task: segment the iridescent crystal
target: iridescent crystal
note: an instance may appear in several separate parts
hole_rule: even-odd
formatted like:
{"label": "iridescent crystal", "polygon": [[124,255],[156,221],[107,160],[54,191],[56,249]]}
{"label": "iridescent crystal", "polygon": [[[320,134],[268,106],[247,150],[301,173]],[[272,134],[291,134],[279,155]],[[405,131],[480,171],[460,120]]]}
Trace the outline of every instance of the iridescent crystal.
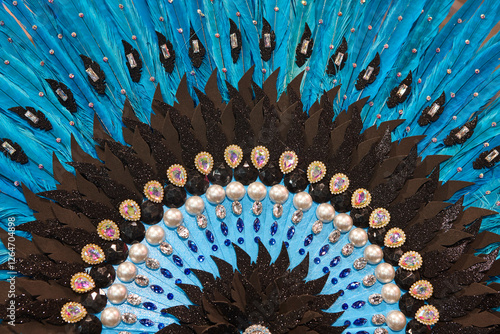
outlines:
{"label": "iridescent crystal", "polygon": [[439,313],[437,309],[434,306],[430,305],[424,305],[418,309],[415,315],[415,319],[421,323],[427,325],[432,325],[438,322],[439,318]]}
{"label": "iridescent crystal", "polygon": [[374,285],[375,284],[377,280],[375,276],[371,274],[366,276],[363,279],[363,285],[367,286],[365,287],[370,287]]}
{"label": "iridescent crystal", "polygon": [[396,228],[391,228],[386,234],[384,240],[384,245],[391,248],[396,248],[402,246],[406,240],[404,231],[402,229]]}
{"label": "iridescent crystal", "polygon": [[185,239],[189,238],[190,233],[189,232],[189,231],[185,226],[181,225],[177,227],[177,233],[181,238]]}
{"label": "iridescent crystal", "polygon": [[316,183],[322,180],[326,174],[326,167],[322,162],[318,161],[314,161],[308,166],[307,175],[308,179],[310,183]]}
{"label": "iridescent crystal", "polygon": [[217,218],[222,219],[224,219],[226,216],[226,211],[225,207],[221,204],[218,204],[215,209],[216,214]]}
{"label": "iridescent crystal", "polygon": [[95,82],[99,80],[99,77],[91,67],[89,67],[85,70],[89,77],[93,82]]}
{"label": "iridescent crystal", "polygon": [[293,214],[291,219],[292,223],[297,224],[302,220],[303,216],[303,212],[300,208],[293,213]]}
{"label": "iridescent crystal", "polygon": [[183,166],[176,164],[173,165],[168,168],[167,172],[167,176],[170,182],[175,185],[179,187],[183,187],[187,181],[187,173]]}
{"label": "iridescent crystal", "polygon": [[360,188],[355,191],[352,196],[351,203],[353,207],[358,208],[362,208],[368,206],[371,200],[371,196],[369,192],[365,189]]}
{"label": "iridescent crystal", "polygon": [[136,275],[134,279],[135,282],[138,286],[145,287],[149,285],[149,278],[143,275]]}
{"label": "iridescent crystal", "polygon": [[416,270],[420,268],[422,264],[422,258],[420,254],[416,252],[412,251],[411,251],[404,253],[401,257],[399,261],[399,266],[403,267],[404,269],[412,271]]}
{"label": "iridescent crystal", "polygon": [[323,227],[323,225],[322,221],[318,220],[314,222],[312,226],[312,231],[314,234],[318,234],[322,231]]}
{"label": "iridescent crystal", "polygon": [[431,117],[435,115],[438,111],[440,107],[437,103],[433,103],[431,107],[428,111],[427,114],[431,116]]}
{"label": "iridescent crystal", "polygon": [[146,267],[150,268],[148,269],[156,270],[160,268],[160,264],[159,261],[153,258],[146,258],[145,265],[146,263]]}
{"label": "iridescent crystal", "polygon": [[256,169],[261,169],[266,165],[269,160],[269,153],[268,149],[263,146],[257,146],[252,150],[251,155],[251,160]]}
{"label": "iridescent crystal", "polygon": [[160,203],[163,200],[164,192],[163,188],[161,183],[157,181],[150,181],[145,185],[144,189],[144,193],[147,198],[151,201],[156,203]]}
{"label": "iridescent crystal", "polygon": [[192,42],[193,53],[199,53],[200,49],[199,46],[199,42],[196,38],[195,40],[192,40],[191,44]]}
{"label": "iridescent crystal", "polygon": [[420,300],[425,300],[431,297],[433,293],[433,287],[432,285],[429,281],[425,280],[420,280],[416,282],[410,287],[409,293],[411,294],[412,298],[413,297]]}
{"label": "iridescent crystal", "polygon": [[201,152],[195,156],[195,165],[199,172],[205,175],[209,174],[213,168],[214,163],[213,162],[213,158],[211,154],[207,152]]}
{"label": "iridescent crystal", "polygon": [[232,168],[236,168],[240,163],[243,157],[243,152],[241,148],[239,146],[235,145],[229,145],[225,150],[225,159],[228,165]]}
{"label": "iridescent crystal", "polygon": [[271,47],[271,37],[270,33],[265,33],[264,36],[264,47],[269,48]]}
{"label": "iridescent crystal", "polygon": [[296,167],[298,163],[298,158],[295,152],[291,151],[286,151],[281,154],[279,162],[282,173],[286,174],[292,172]]}
{"label": "iridescent crystal", "polygon": [[95,286],[94,280],[93,280],[91,276],[86,273],[81,272],[74,274],[71,278],[71,287],[75,292],[82,293],[92,290]]}
{"label": "iridescent crystal", "polygon": [[133,54],[131,53],[130,53],[126,55],[126,57],[128,61],[130,68],[134,68],[137,67],[137,63],[135,59]]}
{"label": "iridescent crystal", "polygon": [[329,242],[332,243],[337,243],[341,236],[341,232],[338,230],[336,229],[332,231],[329,236]]}
{"label": "iridescent crystal", "polygon": [[238,41],[236,33],[232,33],[231,35],[230,33],[230,44],[232,49],[234,49],[238,47]]}
{"label": "iridescent crystal", "polygon": [[283,206],[281,204],[277,203],[273,205],[273,216],[276,218],[280,218],[282,216],[283,212]]}
{"label": "iridescent crystal", "polygon": [[110,220],[103,220],[98,224],[97,229],[98,235],[102,238],[110,241],[119,239],[120,233],[117,224]]}
{"label": "iridescent crystal", "polygon": [[25,111],[27,112],[23,115],[26,117],[31,120],[34,124],[37,124],[39,120],[40,119],[31,112],[29,111]]}
{"label": "iridescent crystal", "polygon": [[135,314],[127,312],[122,314],[122,320],[124,323],[131,324],[135,324],[133,323],[137,322],[137,316]]}
{"label": "iridescent crystal", "polygon": [[354,250],[354,245],[351,243],[346,243],[342,248],[341,253],[346,257],[352,254]]}
{"label": "iridescent crystal", "polygon": [[485,158],[486,161],[489,162],[490,162],[496,158],[499,154],[499,152],[495,149],[489,153]]}
{"label": "iridescent crystal", "polygon": [[129,293],[127,296],[127,302],[132,305],[136,306],[141,304],[142,302],[142,298],[138,295],[133,293]]}
{"label": "iridescent crystal", "polygon": [[388,211],[386,209],[382,208],[378,208],[374,210],[373,210],[371,214],[369,219],[369,223],[370,227],[375,228],[381,228],[387,225],[390,221],[390,215]]}
{"label": "iridescent crystal", "polygon": [[376,314],[374,315],[373,315],[371,320],[374,325],[380,325],[384,324],[386,320],[384,315],[382,314]]}
{"label": "iridescent crystal", "polygon": [[57,88],[55,92],[56,92],[56,94],[60,97],[62,101],[66,101],[68,100],[68,96],[67,95],[61,88]]}
{"label": "iridescent crystal", "polygon": [[165,255],[171,255],[173,252],[173,248],[169,243],[165,242],[161,242],[159,246],[160,251]]}
{"label": "iridescent crystal", "polygon": [[359,270],[361,270],[365,268],[367,264],[367,259],[363,257],[356,259],[353,264],[354,269]]}
{"label": "iridescent crystal", "polygon": [[364,81],[365,80],[369,80],[369,79],[373,73],[374,69],[374,67],[370,66],[368,66],[363,76]]}
{"label": "iridescent crystal", "polygon": [[271,334],[271,332],[265,327],[261,325],[252,325],[248,327],[247,327],[243,333],[244,334]]}
{"label": "iridescent crystal", "polygon": [[136,221],[140,219],[140,206],[135,201],[131,200],[125,200],[120,204],[119,209],[122,216],[124,219],[132,221]]}
{"label": "iridescent crystal", "polygon": [[301,50],[300,52],[305,55],[306,53],[307,55],[308,46],[310,42],[310,40],[306,39],[304,39],[301,45]]}
{"label": "iridescent crystal", "polygon": [[455,135],[458,139],[460,139],[464,136],[470,131],[468,127],[467,126],[463,126]]}
{"label": "iridescent crystal", "polygon": [[201,214],[200,214],[196,216],[196,220],[197,224],[200,228],[205,229],[207,227],[208,223],[208,221],[205,215]]}
{"label": "iridescent crystal", "polygon": [[402,97],[406,91],[408,87],[406,84],[401,84],[398,89],[397,91],[397,95],[400,97]]}
{"label": "iridescent crystal", "polygon": [[252,210],[254,214],[254,215],[258,216],[262,213],[263,209],[263,206],[261,202],[259,201],[255,201],[252,206]]}
{"label": "iridescent crystal", "polygon": [[369,303],[373,305],[377,305],[381,304],[383,300],[383,296],[380,294],[371,294],[368,299]]}
{"label": "iridescent crystal", "polygon": [[74,302],[69,302],[65,304],[64,304],[61,310],[61,315],[64,320],[69,323],[74,323],[79,321],[84,318],[87,313],[87,312],[84,306],[78,303]]}
{"label": "iridescent crystal", "polygon": [[336,57],[334,62],[336,66],[340,66],[342,62],[344,55],[344,53],[339,52]]}
{"label": "iridescent crystal", "polygon": [[7,141],[6,141],[2,143],[2,146],[9,154],[10,155],[14,154],[16,151],[16,149],[10,145]]}
{"label": "iridescent crystal", "polygon": [[330,182],[330,192],[333,194],[338,194],[342,193],[347,190],[347,189],[349,185],[349,180],[347,176],[342,173],[338,173],[334,175],[333,176]]}
{"label": "iridescent crystal", "polygon": [[238,216],[242,214],[242,204],[238,201],[234,201],[232,204],[232,211],[235,215],[239,215]]}
{"label": "iridescent crystal", "polygon": [[87,245],[83,247],[81,254],[83,260],[88,263],[91,264],[97,264],[103,262],[105,259],[105,255],[103,251],[98,245],[92,244],[87,244]]}
{"label": "iridescent crystal", "polygon": [[169,50],[166,44],[164,44],[160,46],[160,48],[164,58],[167,59],[171,57]]}

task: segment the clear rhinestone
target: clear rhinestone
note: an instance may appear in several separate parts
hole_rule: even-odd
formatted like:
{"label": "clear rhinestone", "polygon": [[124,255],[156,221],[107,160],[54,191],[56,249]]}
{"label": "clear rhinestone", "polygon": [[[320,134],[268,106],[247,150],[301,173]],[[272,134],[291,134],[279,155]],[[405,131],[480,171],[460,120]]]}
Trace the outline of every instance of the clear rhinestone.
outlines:
{"label": "clear rhinestone", "polygon": [[470,131],[468,127],[464,126],[454,135],[459,139],[460,139],[464,136]]}
{"label": "clear rhinestone", "polygon": [[330,233],[329,238],[330,243],[335,243],[339,240],[341,236],[341,232],[338,230],[334,230]]}
{"label": "clear rhinestone", "polygon": [[232,204],[232,210],[234,214],[239,216],[240,215],[242,214],[242,204],[238,201],[234,201]]}
{"label": "clear rhinestone", "polygon": [[177,233],[181,238],[185,239],[189,238],[190,233],[189,232],[189,231],[185,226],[181,225],[177,227]]}
{"label": "clear rhinestone", "polygon": [[488,154],[485,158],[486,161],[489,162],[490,162],[496,158],[499,154],[499,153],[495,148],[493,151]]}
{"label": "clear rhinestone", "polygon": [[131,313],[125,313],[123,314],[122,315],[122,320],[124,323],[131,324],[135,324],[133,323],[137,322],[137,316],[135,314]]}
{"label": "clear rhinestone", "polygon": [[130,68],[134,68],[137,67],[137,64],[135,60],[134,55],[131,53],[127,54],[126,56],[129,63]]}
{"label": "clear rhinestone", "polygon": [[199,227],[203,229],[207,227],[208,223],[208,221],[205,215],[201,214],[199,214],[198,216],[197,214],[196,220]]}
{"label": "clear rhinestone", "polygon": [[261,214],[263,210],[263,207],[261,202],[259,201],[255,201],[253,204],[252,209],[253,213],[257,216]]}
{"label": "clear rhinestone", "polygon": [[159,269],[160,265],[159,261],[153,258],[147,258],[145,262],[146,266],[150,269],[155,270]]}
{"label": "clear rhinestone", "polygon": [[384,324],[386,320],[384,315],[382,314],[376,314],[374,315],[373,315],[371,320],[374,325],[380,325]]}
{"label": "clear rhinestone", "polygon": [[129,293],[127,296],[127,302],[132,305],[136,306],[141,304],[142,302],[142,298],[138,295],[133,293]]}
{"label": "clear rhinestone", "polygon": [[323,223],[319,220],[318,220],[314,222],[312,226],[312,231],[314,234],[318,234],[322,231],[323,227]]}
{"label": "clear rhinestone", "polygon": [[303,212],[300,208],[293,213],[291,220],[294,224],[297,224],[302,220],[303,216]]}
{"label": "clear rhinestone", "polygon": [[33,123],[37,124],[39,120],[40,119],[31,112],[29,111],[25,111],[27,112],[23,115],[32,121]]}
{"label": "clear rhinestone", "polygon": [[140,286],[143,287],[145,287],[149,285],[149,278],[143,275],[137,275],[134,279],[135,283]]}
{"label": "clear rhinestone", "polygon": [[359,270],[361,270],[365,268],[367,264],[367,259],[363,257],[356,259],[353,264],[354,269]]}
{"label": "clear rhinestone", "polygon": [[341,251],[343,255],[347,257],[348,256],[352,254],[354,250],[354,245],[351,243],[347,243],[349,244],[346,244],[342,247],[342,251]]}
{"label": "clear rhinestone", "polygon": [[376,328],[374,332],[374,334],[388,334],[388,330],[384,328]]}
{"label": "clear rhinestone", "polygon": [[373,286],[376,282],[376,277],[373,275],[372,274],[365,276],[363,279],[363,285],[369,287]]}
{"label": "clear rhinestone", "polygon": [[226,210],[224,206],[220,204],[218,204],[215,209],[216,215],[219,219],[224,219],[226,216]]}
{"label": "clear rhinestone", "polygon": [[283,206],[281,204],[277,203],[273,205],[273,214],[275,218],[280,218],[282,216],[283,212]]}
{"label": "clear rhinestone", "polygon": [[16,149],[7,142],[6,141],[2,143],[2,147],[11,155],[15,153],[16,151]]}
{"label": "clear rhinestone", "polygon": [[382,295],[380,294],[373,294],[369,296],[368,300],[370,304],[374,305],[378,305],[382,303],[383,299]]}
{"label": "clear rhinestone", "polygon": [[173,252],[173,248],[169,243],[165,242],[161,242],[159,247],[161,252],[165,255],[171,255]]}

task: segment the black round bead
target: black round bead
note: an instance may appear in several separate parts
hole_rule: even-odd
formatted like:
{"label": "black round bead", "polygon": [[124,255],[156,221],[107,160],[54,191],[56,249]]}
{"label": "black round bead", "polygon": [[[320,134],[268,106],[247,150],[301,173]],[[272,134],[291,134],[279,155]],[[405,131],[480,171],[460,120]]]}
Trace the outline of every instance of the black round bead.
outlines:
{"label": "black round bead", "polygon": [[405,293],[400,299],[399,301],[399,305],[400,311],[408,317],[412,318],[414,317],[416,312],[419,308],[425,304],[423,300],[419,300],[412,297],[409,293]]}
{"label": "black round bead", "polygon": [[355,208],[350,211],[350,215],[353,219],[353,224],[358,227],[367,228],[369,225],[369,218],[371,213],[371,209],[369,207],[365,207],[363,208]]}
{"label": "black round bead", "polygon": [[405,290],[409,290],[412,285],[413,284],[420,279],[420,275],[418,271],[409,271],[399,267],[396,271],[395,279],[395,283],[401,288]]}
{"label": "black round bead", "polygon": [[104,249],[106,260],[106,262],[114,265],[118,265],[126,260],[128,256],[128,247],[126,243],[121,240],[115,240],[107,243]]}
{"label": "black round bead", "polygon": [[76,324],[77,326],[77,331],[81,334],[100,334],[102,331],[102,324],[100,320],[95,316],[91,314],[87,314],[87,316]]}
{"label": "black round bead", "polygon": [[164,197],[163,202],[167,207],[172,208],[176,208],[181,207],[185,203],[187,195],[185,189],[181,187],[178,187],[172,184],[168,184],[164,189]]}
{"label": "black round bead", "polygon": [[276,163],[272,162],[273,163],[268,163],[264,168],[259,171],[259,177],[262,183],[266,185],[267,186],[272,186],[277,184],[280,183],[283,177],[283,173],[281,171],[279,167]]}
{"label": "black round bead", "polygon": [[186,191],[193,195],[197,196],[202,195],[205,193],[209,186],[209,181],[207,176],[202,174],[196,170],[189,170],[188,172],[187,181],[184,187]]}
{"label": "black round bead", "polygon": [[231,182],[233,174],[233,170],[227,165],[225,163],[221,163],[217,165],[216,165],[208,175],[208,178],[211,183],[214,184],[222,186],[226,186],[227,185]]}
{"label": "black round bead", "polygon": [[163,216],[163,205],[160,203],[156,203],[149,200],[147,200],[142,203],[141,208],[141,221],[146,224],[151,225],[156,224],[162,220]]}
{"label": "black round bead", "polygon": [[257,169],[251,164],[246,161],[243,161],[234,171],[234,176],[235,180],[243,184],[244,185],[248,185],[253,182],[257,179],[259,173]]}
{"label": "black round bead", "polygon": [[131,244],[135,242],[140,242],[144,239],[145,235],[145,229],[144,225],[140,222],[136,221],[128,221],[123,223],[119,225],[120,231],[120,236],[122,240],[128,244]]}
{"label": "black round bead", "polygon": [[100,265],[92,267],[89,273],[98,288],[105,288],[111,285],[115,281],[116,273],[114,267],[110,264],[100,264]]}
{"label": "black round bead", "polygon": [[402,249],[400,247],[396,248],[393,248],[385,247],[383,251],[384,253],[384,261],[394,266],[398,266],[399,260],[401,257],[403,253]]}
{"label": "black round bead", "polygon": [[95,288],[82,296],[80,303],[84,306],[89,313],[98,313],[102,311],[105,307],[107,302],[107,298],[106,293],[103,289]]}
{"label": "black round bead", "polygon": [[334,207],[336,211],[340,213],[344,213],[348,212],[352,210],[351,199],[351,195],[346,192],[343,193],[335,195],[333,195],[331,199],[331,203]]}
{"label": "black round bead", "polygon": [[367,232],[369,241],[373,244],[376,244],[383,247],[384,243],[385,236],[387,232],[388,231],[386,225],[385,227],[379,228],[374,228],[370,227]]}
{"label": "black round bead", "polygon": [[329,188],[329,182],[327,181],[323,181],[321,182],[315,183],[310,185],[309,189],[309,193],[311,196],[314,202],[319,203],[325,203],[329,201],[332,197],[332,195]]}
{"label": "black round bead", "polygon": [[294,171],[290,173],[285,175],[284,180],[284,184],[288,190],[292,193],[297,193],[302,191],[305,190],[309,182],[307,178],[306,172],[300,169],[295,169]]}
{"label": "black round bead", "polygon": [[430,327],[420,323],[417,320],[413,319],[407,323],[405,334],[427,334],[431,333],[431,331]]}

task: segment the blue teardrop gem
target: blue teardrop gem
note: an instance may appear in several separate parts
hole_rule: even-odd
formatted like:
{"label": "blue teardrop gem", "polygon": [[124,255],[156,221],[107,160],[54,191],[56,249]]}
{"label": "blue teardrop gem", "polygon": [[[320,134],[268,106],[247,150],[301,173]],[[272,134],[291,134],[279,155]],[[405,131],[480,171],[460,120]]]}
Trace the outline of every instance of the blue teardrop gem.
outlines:
{"label": "blue teardrop gem", "polygon": [[220,229],[221,227],[221,231],[225,237],[226,236],[228,235],[228,226],[223,222],[221,222]]}
{"label": "blue teardrop gem", "polygon": [[338,257],[333,258],[331,262],[330,263],[330,267],[334,267],[339,264],[340,260],[341,260],[340,256],[336,256]]}
{"label": "blue teardrop gem", "polygon": [[274,236],[276,234],[278,227],[278,223],[275,221],[271,226],[270,230],[271,236]]}
{"label": "blue teardrop gem", "polygon": [[197,253],[198,249],[197,245],[191,240],[188,241],[188,246],[191,250],[192,251],[196,253]]}
{"label": "blue teardrop gem", "polygon": [[311,244],[313,240],[313,234],[311,234],[307,236],[304,240],[304,246],[307,246]]}
{"label": "blue teardrop gem", "polygon": [[214,243],[214,237],[213,233],[209,230],[207,229],[205,232],[207,239],[210,243]]}
{"label": "blue teardrop gem", "polygon": [[162,287],[158,285],[151,285],[150,288],[151,288],[153,292],[160,294],[162,294],[164,291]]}
{"label": "blue teardrop gem", "polygon": [[243,232],[244,227],[244,223],[242,219],[240,218],[238,218],[236,225],[237,226],[237,230],[241,233]]}
{"label": "blue teardrop gem", "polygon": [[350,268],[345,268],[347,269],[342,270],[340,274],[339,273],[339,277],[344,278],[348,276],[350,274],[351,270]]}
{"label": "blue teardrop gem", "polygon": [[150,302],[144,302],[143,304],[144,308],[146,308],[148,310],[156,310],[157,308],[157,307],[154,303]]}
{"label": "blue teardrop gem", "polygon": [[256,218],[254,221],[254,231],[257,232],[260,230],[260,226],[261,227],[259,218]]}
{"label": "blue teardrop gem", "polygon": [[360,286],[360,282],[351,282],[351,283],[347,285],[346,289],[351,290],[353,290],[359,287]]}
{"label": "blue teardrop gem", "polygon": [[160,270],[163,276],[167,278],[173,278],[173,276],[171,272],[168,269],[162,268]]}
{"label": "blue teardrop gem", "polygon": [[360,300],[355,302],[354,302],[351,307],[355,309],[359,309],[365,305],[365,302]]}
{"label": "blue teardrop gem", "polygon": [[293,226],[289,228],[287,232],[287,239],[290,240],[291,240],[294,235],[295,231],[295,229]]}
{"label": "blue teardrop gem", "polygon": [[173,255],[173,257],[172,257],[175,264],[180,267],[183,267],[183,263],[182,259],[178,256],[177,255]]}
{"label": "blue teardrop gem", "polygon": [[357,326],[361,326],[367,323],[367,319],[365,318],[359,318],[355,320],[354,320],[353,324]]}
{"label": "blue teardrop gem", "polygon": [[143,325],[147,327],[150,327],[154,325],[154,322],[152,320],[148,319],[140,319],[139,322]]}
{"label": "blue teardrop gem", "polygon": [[320,249],[319,254],[320,256],[324,256],[329,250],[329,245],[327,245],[329,244],[325,245]]}

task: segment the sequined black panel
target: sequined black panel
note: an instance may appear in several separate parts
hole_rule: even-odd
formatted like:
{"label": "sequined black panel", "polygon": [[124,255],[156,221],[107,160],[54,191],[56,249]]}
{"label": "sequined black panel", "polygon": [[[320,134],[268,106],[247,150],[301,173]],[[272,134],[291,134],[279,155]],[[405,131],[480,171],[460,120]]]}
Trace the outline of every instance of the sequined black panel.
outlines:
{"label": "sequined black panel", "polygon": [[275,31],[271,30],[271,26],[265,18],[263,18],[263,25],[261,37],[259,41],[259,46],[261,54],[262,61],[268,61],[271,57],[274,50],[276,46],[276,40]]}
{"label": "sequined black panel", "polygon": [[28,122],[31,127],[43,130],[48,131],[52,130],[52,125],[50,122],[40,110],[37,111],[35,108],[27,106],[26,109],[20,106],[18,107],[9,108],[9,110],[14,112],[20,116],[23,119]]}
{"label": "sequined black panel", "polygon": [[345,37],[343,37],[341,45],[339,45],[335,52],[330,58],[328,62],[326,73],[330,75],[334,75],[339,71],[343,69],[347,60],[348,56],[347,49],[348,51],[348,46]]}
{"label": "sequined black panel", "polygon": [[367,68],[362,70],[359,74],[355,86],[357,90],[361,90],[365,88],[376,80],[376,78],[380,71],[380,56],[378,52],[377,52],[372,61],[368,64]]}
{"label": "sequined black panel", "polygon": [[159,50],[160,48],[159,54],[159,58],[166,72],[172,73],[175,67],[176,54],[172,44],[164,35],[157,31],[156,30],[156,34],[158,39]]}
{"label": "sequined black panel", "polygon": [[387,105],[390,109],[395,107],[406,100],[410,93],[412,88],[411,86],[412,82],[412,72],[410,71],[406,78],[397,86],[391,90],[390,95],[387,100]]}
{"label": "sequined black panel", "polygon": [[201,65],[203,61],[206,51],[204,46],[193,29],[191,27],[190,29],[189,46],[189,50],[188,54],[194,67],[199,68]]}
{"label": "sequined black panel", "polygon": [[27,156],[22,149],[20,145],[7,138],[0,138],[0,151],[7,157],[11,160],[18,163],[22,164],[26,164],[29,161]]}
{"label": "sequined black panel", "polygon": [[301,39],[296,48],[296,63],[298,67],[302,67],[305,63],[308,58],[312,55],[314,41],[315,40],[311,38],[312,34],[310,28],[306,22],[304,29]]}
{"label": "sequined black panel", "polygon": [[124,48],[126,63],[130,75],[133,82],[139,82],[141,77],[142,66],[142,61],[138,51],[132,47],[132,45],[127,42],[123,40],[122,41]]}
{"label": "sequined black panel", "polygon": [[86,73],[87,73],[89,83],[91,84],[98,94],[105,94],[106,85],[105,80],[105,73],[101,69],[98,63],[94,61],[90,58],[84,55],[79,55],[83,61]]}
{"label": "sequined black panel", "polygon": [[72,113],[77,112],[77,105],[72,92],[64,83],[54,80],[50,79],[46,79],[61,105],[62,105]]}
{"label": "sequined black panel", "polygon": [[444,105],[446,101],[445,92],[443,92],[437,100],[433,101],[431,105],[426,107],[423,111],[417,122],[421,126],[427,125],[439,119],[439,117],[443,112],[445,108]]}

